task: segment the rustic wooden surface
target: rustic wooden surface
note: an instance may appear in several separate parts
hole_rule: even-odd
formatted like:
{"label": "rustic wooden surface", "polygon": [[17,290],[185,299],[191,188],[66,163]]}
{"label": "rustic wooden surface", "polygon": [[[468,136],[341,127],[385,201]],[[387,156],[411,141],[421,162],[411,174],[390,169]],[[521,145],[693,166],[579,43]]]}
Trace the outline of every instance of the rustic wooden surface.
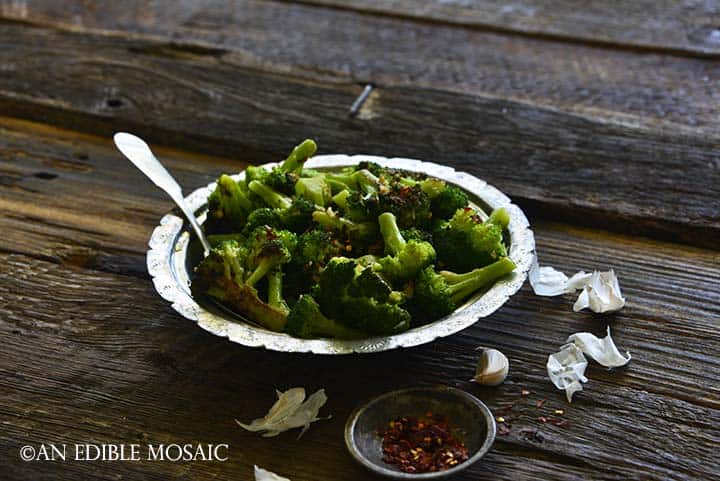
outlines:
{"label": "rustic wooden surface", "polygon": [[[542,425],[531,415],[498,439],[490,454],[458,479],[709,479],[720,476],[716,450],[720,441],[720,171],[718,7],[712,2],[593,2],[583,9],[562,1],[470,2],[349,0],[198,2],[59,2],[27,0],[0,3],[0,445],[0,480],[91,479],[250,479],[253,463],[298,480],[371,479],[345,452],[341,435],[345,418],[357,404],[385,390],[406,385],[447,383],[473,392],[495,410],[528,388],[532,402],[546,397],[548,408],[564,407],[569,427]],[[323,151],[411,156],[447,163],[485,178],[514,198],[530,215],[541,261],[566,271],[615,267],[629,304],[611,317],[571,312],[573,297],[539,298],[526,286],[497,313],[457,335],[409,350],[336,358],[284,354],[244,348],[212,336],[179,317],[154,291],[145,269],[146,241],[170,202],[114,151],[108,135],[124,128],[144,135],[187,191],[206,184],[221,172],[240,170],[249,163],[274,160],[301,138],[316,137]],[[229,443],[229,461],[221,463],[73,462],[21,462],[19,447],[43,443]],[[609,372],[593,364],[588,370],[589,383],[570,406],[547,379],[544,361],[574,331],[602,333],[609,323],[618,346],[634,355],[629,367]],[[272,401],[275,387],[326,388],[332,420],[316,423],[299,442],[294,432],[266,440],[239,429],[232,419],[248,420],[263,414]],[[479,344],[498,347],[512,360],[509,381],[497,388],[481,388],[470,383]],[[347,109],[367,81],[377,86],[357,117],[348,118]],[[540,428],[542,442],[519,435],[522,427]]]}

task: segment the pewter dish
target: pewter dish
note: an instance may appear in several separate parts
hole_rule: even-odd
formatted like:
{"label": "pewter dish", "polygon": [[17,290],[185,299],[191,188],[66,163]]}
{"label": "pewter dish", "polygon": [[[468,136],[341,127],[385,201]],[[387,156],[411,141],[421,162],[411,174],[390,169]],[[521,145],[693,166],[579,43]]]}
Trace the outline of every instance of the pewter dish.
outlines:
{"label": "pewter dish", "polygon": [[[510,257],[518,266],[512,274],[501,279],[488,289],[479,291],[451,314],[429,324],[416,327],[396,335],[352,340],[328,339],[302,339],[268,330],[234,312],[207,299],[193,297],[190,286],[194,266],[200,261],[201,250],[188,224],[177,210],[163,217],[151,236],[147,258],[147,266],[157,291],[182,316],[197,323],[203,329],[242,345],[286,352],[308,352],[318,354],[341,354],[378,352],[396,348],[417,346],[456,333],[499,309],[524,283],[534,255],[534,238],[526,217],[520,208],[513,204],[507,196],[482,180],[453,168],[419,160],[361,155],[319,155],[307,160],[306,167],[321,170],[332,170],[357,164],[361,161],[372,161],[384,166],[430,175],[455,185],[466,191],[473,206],[489,212],[496,208],[505,207],[511,218],[506,237]],[[201,222],[205,221],[208,195],[216,188],[214,183],[190,193],[185,200]],[[271,169],[277,163],[268,163],[263,166]],[[242,179],[245,173],[240,173],[233,178]]]}
{"label": "pewter dish", "polygon": [[[492,413],[487,406],[474,396],[464,391],[446,386],[401,389],[386,393],[357,408],[349,417],[345,426],[345,440],[347,449],[355,460],[367,469],[376,474],[395,479],[436,479],[452,476],[467,468],[484,456],[493,444],[496,433],[496,426]],[[400,471],[397,467],[383,462],[382,441],[378,431],[385,429],[390,421],[406,416],[421,417],[428,411],[447,416],[450,425],[468,449],[468,459],[454,467],[443,471],[413,474]]]}

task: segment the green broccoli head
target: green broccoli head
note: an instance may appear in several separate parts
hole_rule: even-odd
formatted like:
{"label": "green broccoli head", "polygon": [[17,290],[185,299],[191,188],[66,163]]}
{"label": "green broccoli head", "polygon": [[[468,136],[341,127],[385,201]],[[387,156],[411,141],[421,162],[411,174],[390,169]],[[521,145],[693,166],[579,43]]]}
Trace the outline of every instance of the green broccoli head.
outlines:
{"label": "green broccoli head", "polygon": [[349,339],[362,337],[363,333],[328,318],[320,311],[320,307],[311,295],[305,294],[300,296],[290,312],[285,329],[287,333],[296,337],[307,338],[323,337],[342,338]]}
{"label": "green broccoli head", "polygon": [[311,267],[314,269],[322,268],[331,258],[342,255],[345,249],[342,244],[329,232],[321,230],[310,230],[298,236],[298,241],[292,263],[302,267]]}
{"label": "green broccoli head", "polygon": [[379,235],[377,223],[371,222],[356,222],[341,216],[331,208],[320,211],[313,212],[313,219],[321,228],[334,233],[339,238],[345,241],[346,248],[353,252],[360,252],[372,250],[374,245],[378,243],[381,239]]}
{"label": "green broccoli head", "polygon": [[477,267],[487,265],[507,255],[507,251],[503,241],[503,230],[507,227],[509,220],[507,212],[502,208],[495,210],[487,221],[482,222],[478,214],[472,208],[464,208],[457,211],[449,221],[442,222],[433,233],[434,244],[437,250],[438,260],[449,269],[465,272]]}
{"label": "green broccoli head", "polygon": [[280,216],[286,229],[296,233],[301,233],[311,228],[313,224],[313,214],[316,210],[314,203],[303,198],[295,198],[287,209],[285,209],[280,212]]}
{"label": "green broccoli head", "polygon": [[250,235],[256,228],[266,226],[274,228],[281,229],[284,224],[278,210],[270,208],[260,208],[253,211],[248,217],[244,227],[243,226],[242,234],[246,237]]}
{"label": "green broccoli head", "polygon": [[234,240],[226,240],[217,245],[201,263],[196,267],[192,285],[193,292],[203,293],[228,305],[269,329],[276,331],[283,331],[287,316],[287,309],[277,302],[273,304],[262,301],[253,285],[256,281],[251,278],[256,275],[257,270],[252,270],[250,259],[251,254],[248,248]]}
{"label": "green broccoli head", "polygon": [[289,231],[283,230],[277,230],[266,226],[262,226],[255,229],[248,237],[246,245],[248,251],[247,266],[252,272],[246,279],[246,284],[253,286],[271,270],[289,262],[297,243],[297,238],[295,234]]}
{"label": "green broccoli head", "polygon": [[352,259],[337,257],[331,260],[320,274],[319,282],[315,290],[315,296],[323,313],[353,328],[370,334],[379,335],[397,333],[409,328],[411,314],[399,305],[405,299],[390,289],[388,284],[383,285],[383,280],[373,274],[372,270],[367,268],[363,269]]}
{"label": "green broccoli head", "polygon": [[414,278],[424,267],[434,263],[436,256],[433,246],[428,242],[415,240],[405,241],[399,229],[395,216],[388,212],[380,215],[378,220],[385,245],[385,250],[388,255],[378,260],[376,268],[381,274],[392,282],[398,282]]}
{"label": "green broccoli head", "polygon": [[420,272],[414,283],[411,305],[411,309],[417,320],[434,320],[451,313],[466,299],[472,294],[482,288],[489,286],[498,279],[512,272],[516,267],[513,261],[506,256],[484,268],[478,268],[463,274],[458,274],[446,271],[436,272],[433,266],[429,266]]}
{"label": "green broccoli head", "polygon": [[430,199],[423,191],[420,185],[415,185],[409,186],[399,182],[395,182],[386,188],[380,189],[377,199],[377,206],[376,210],[378,214],[386,212],[393,213],[397,218],[397,223],[401,228],[426,227],[430,225],[432,217]]}
{"label": "green broccoli head", "polygon": [[231,177],[227,175],[221,175],[217,182],[216,188],[208,198],[208,217],[204,227],[208,233],[226,233],[239,231],[244,223],[248,215],[253,209],[253,204],[237,182]]}
{"label": "green broccoli head", "polygon": [[450,219],[458,209],[462,209],[468,206],[469,199],[464,191],[454,186],[445,184],[443,189],[435,196],[431,200],[431,210],[433,219]]}

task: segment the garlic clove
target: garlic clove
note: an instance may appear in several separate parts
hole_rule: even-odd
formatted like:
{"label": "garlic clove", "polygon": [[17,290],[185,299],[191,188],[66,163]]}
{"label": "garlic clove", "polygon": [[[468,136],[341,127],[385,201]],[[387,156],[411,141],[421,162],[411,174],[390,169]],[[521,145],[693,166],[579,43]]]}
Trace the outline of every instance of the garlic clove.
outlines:
{"label": "garlic clove", "polygon": [[501,352],[495,349],[485,349],[484,347],[478,363],[475,375],[471,381],[482,385],[495,386],[502,384],[506,378],[509,370],[509,362],[506,356]]}

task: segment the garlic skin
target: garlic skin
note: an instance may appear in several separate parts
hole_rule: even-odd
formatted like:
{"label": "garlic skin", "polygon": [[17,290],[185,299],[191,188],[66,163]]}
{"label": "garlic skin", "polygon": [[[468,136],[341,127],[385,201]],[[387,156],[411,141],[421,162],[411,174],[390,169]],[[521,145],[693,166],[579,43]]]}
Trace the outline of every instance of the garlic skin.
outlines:
{"label": "garlic skin", "polygon": [[328,401],[323,388],[305,399],[306,393],[304,388],[299,387],[290,389],[284,392],[276,391],[278,399],[265,416],[254,420],[249,424],[242,423],[236,419],[236,423],[242,428],[252,432],[263,432],[262,437],[273,437],[287,430],[303,426],[298,438],[304,434],[312,422],[327,418],[318,417],[319,409]]}
{"label": "garlic skin", "polygon": [[475,375],[471,381],[482,385],[491,386],[496,386],[502,384],[506,378],[509,370],[509,361],[503,353],[495,349],[485,349],[484,347],[478,363]]}
{"label": "garlic skin", "polygon": [[255,464],[254,469],[255,481],[290,481],[289,479],[278,475],[270,471],[261,468],[256,465]]}

